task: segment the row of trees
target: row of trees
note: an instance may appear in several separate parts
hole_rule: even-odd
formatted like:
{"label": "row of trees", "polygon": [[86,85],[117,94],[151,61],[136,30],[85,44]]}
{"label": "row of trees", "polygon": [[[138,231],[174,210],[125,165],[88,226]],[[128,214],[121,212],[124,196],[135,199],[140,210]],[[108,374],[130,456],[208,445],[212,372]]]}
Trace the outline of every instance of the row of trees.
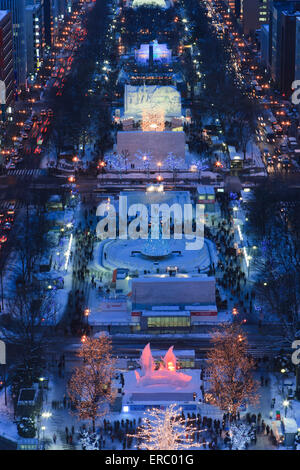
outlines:
{"label": "row of trees", "polygon": [[288,179],[280,179],[276,177],[265,182],[261,185],[256,187],[253,192],[253,200],[249,208],[248,217],[248,229],[255,238],[253,242],[257,247],[257,254],[253,260],[253,267],[256,271],[257,275],[256,290],[263,309],[267,312],[277,316],[282,325],[282,339],[284,343],[290,346],[292,342],[299,334],[300,290],[300,228],[299,213],[300,209],[299,190],[292,185]]}
{"label": "row of trees", "polygon": [[93,87],[93,76],[97,62],[109,57],[106,34],[108,26],[108,4],[102,0],[98,0],[88,15],[84,25],[87,31],[86,39],[82,43],[74,57],[72,72],[66,80],[62,95],[58,97],[53,93],[51,105],[54,111],[53,130],[50,143],[58,156],[66,145],[71,145],[77,148],[81,145],[84,153],[86,144],[90,141],[99,139],[99,146],[104,150],[110,142],[110,112],[106,102],[87,91]]}
{"label": "row of trees", "polygon": [[[46,285],[39,282],[36,275],[39,271],[42,258],[48,254],[52,244],[48,236],[49,224],[46,217],[46,201],[49,196],[42,193],[30,193],[23,188],[23,193],[18,195],[26,205],[22,217],[16,221],[12,230],[9,241],[15,252],[11,259],[1,258],[1,270],[6,272],[5,314],[1,315],[0,328],[1,335],[8,347],[9,362],[12,366],[9,373],[14,385],[13,390],[14,395],[18,394],[18,389],[23,386],[31,386],[33,382],[39,378],[45,365],[45,352],[53,327],[56,321],[56,306],[53,291],[48,289]],[[13,277],[8,274],[13,270]],[[5,255],[10,256],[9,252]]]}
{"label": "row of trees", "polygon": [[193,29],[191,42],[197,44],[200,52],[199,57],[199,61],[201,72],[201,78],[202,90],[200,102],[200,119],[204,112],[218,120],[227,142],[232,145],[236,145],[237,149],[242,151],[246,157],[246,150],[249,142],[255,131],[257,106],[254,101],[249,98],[248,91],[246,85],[237,80],[232,57],[233,49],[229,39],[225,37],[221,39],[217,37],[215,29],[211,24],[205,13],[205,7],[202,3],[195,0],[188,0],[188,4],[184,6],[188,9],[188,15],[195,26]]}

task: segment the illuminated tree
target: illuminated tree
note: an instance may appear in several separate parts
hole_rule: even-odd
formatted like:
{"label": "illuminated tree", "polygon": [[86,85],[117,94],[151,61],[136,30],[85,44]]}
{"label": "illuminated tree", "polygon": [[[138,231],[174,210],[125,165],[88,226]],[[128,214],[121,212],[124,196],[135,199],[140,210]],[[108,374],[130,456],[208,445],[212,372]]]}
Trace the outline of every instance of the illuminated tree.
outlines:
{"label": "illuminated tree", "polygon": [[69,383],[68,393],[75,406],[80,419],[92,419],[93,431],[95,431],[95,422],[97,417],[105,416],[108,406],[115,399],[115,391],[112,386],[112,380],[114,372],[115,361],[112,356],[112,348],[110,338],[103,334],[98,338],[86,338],[79,351],[78,355],[82,360],[81,366],[75,369]]}
{"label": "illuminated tree", "polygon": [[169,152],[167,157],[165,160],[165,164],[167,168],[174,172],[179,170],[186,169],[186,164],[184,159],[179,157],[178,157],[171,152]]}
{"label": "illuminated tree", "polygon": [[142,450],[182,450],[200,446],[200,444],[195,442],[195,433],[198,432],[192,424],[187,422],[182,416],[182,409],[175,404],[172,404],[165,409],[166,410],[155,408],[146,411],[141,425],[137,430],[137,434],[130,436],[137,439],[138,448]]}
{"label": "illuminated tree", "polygon": [[147,152],[139,150],[135,155],[136,163],[136,167],[144,170],[145,171],[149,174],[150,167],[153,159],[151,152],[147,151]]}
{"label": "illuminated tree", "polygon": [[112,153],[105,156],[104,159],[109,170],[110,169],[111,169],[119,171],[121,177],[122,172],[127,170],[127,158],[124,154],[120,154]]}
{"label": "illuminated tree", "polygon": [[239,325],[233,324],[228,325],[224,324],[220,330],[214,333],[212,339],[213,347],[208,353],[208,366],[207,370],[210,382],[209,401],[234,416],[235,416],[239,408],[247,402],[256,403],[258,397],[256,393],[257,387],[257,383],[252,376],[252,370],[254,366],[254,361],[247,353],[248,344],[246,338]]}
{"label": "illuminated tree", "polygon": [[194,159],[191,164],[191,165],[190,169],[193,171],[198,171],[198,176],[199,182],[201,177],[201,172],[209,169],[209,167],[207,164],[200,160],[196,160]]}

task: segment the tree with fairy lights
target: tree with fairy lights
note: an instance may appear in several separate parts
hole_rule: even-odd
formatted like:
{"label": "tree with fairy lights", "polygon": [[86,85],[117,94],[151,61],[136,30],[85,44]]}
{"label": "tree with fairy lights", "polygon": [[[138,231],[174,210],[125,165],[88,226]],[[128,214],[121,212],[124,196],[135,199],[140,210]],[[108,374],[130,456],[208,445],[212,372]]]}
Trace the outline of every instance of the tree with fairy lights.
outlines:
{"label": "tree with fairy lights", "polygon": [[133,156],[135,156],[136,162],[136,167],[143,170],[149,174],[150,167],[153,159],[152,155],[150,151],[144,152],[140,150]]}
{"label": "tree with fairy lights", "polygon": [[112,153],[105,155],[104,160],[108,169],[111,169],[119,171],[120,175],[127,170],[127,163],[126,159],[127,157],[123,154]]}
{"label": "tree with fairy lights", "polygon": [[174,154],[171,152],[169,152],[165,160],[165,165],[168,169],[172,171],[176,171],[186,169],[186,163],[184,159],[184,158],[179,157]]}
{"label": "tree with fairy lights", "polygon": [[171,404],[165,409],[154,408],[146,411],[141,426],[137,429],[137,433],[131,437],[135,438],[137,441],[137,447],[141,450],[180,450],[189,449],[193,447],[200,447],[201,444],[195,442],[196,433],[201,431],[197,430],[190,421],[188,422],[182,417],[182,409],[175,404]]}
{"label": "tree with fairy lights", "polygon": [[201,172],[209,169],[209,167],[206,163],[201,160],[197,160],[195,158],[192,162],[190,167],[191,171],[198,171],[198,176],[199,182],[201,177]]}
{"label": "tree with fairy lights", "polygon": [[68,390],[69,396],[76,409],[79,419],[91,419],[93,428],[93,432],[95,432],[95,424],[96,418],[105,415],[109,404],[112,403],[115,397],[115,391],[112,386],[112,381],[115,370],[115,361],[112,356],[112,349],[111,340],[106,334],[101,334],[99,338],[92,338],[86,337],[78,353],[78,355],[82,362],[79,367],[76,367],[70,380]]}
{"label": "tree with fairy lights", "polygon": [[208,397],[210,402],[234,416],[236,416],[238,409],[247,402],[255,404],[257,401],[257,382],[253,379],[252,372],[254,365],[254,360],[248,354],[248,345],[247,340],[241,328],[238,324],[225,324],[212,335],[212,347],[208,354],[208,365],[207,369],[210,385]]}
{"label": "tree with fairy lights", "polygon": [[181,170],[186,169],[186,164],[184,159],[179,157],[175,155],[171,152],[169,152],[167,157],[164,162],[166,167],[167,168],[173,172],[173,180],[175,183],[175,177],[178,171]]}

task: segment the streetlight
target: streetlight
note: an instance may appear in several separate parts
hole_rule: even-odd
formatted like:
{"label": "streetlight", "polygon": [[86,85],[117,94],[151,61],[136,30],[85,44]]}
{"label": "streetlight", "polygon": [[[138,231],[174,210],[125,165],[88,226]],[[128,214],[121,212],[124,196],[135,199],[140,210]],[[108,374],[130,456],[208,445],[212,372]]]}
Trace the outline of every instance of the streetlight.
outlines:
{"label": "streetlight", "polygon": [[282,368],[280,372],[281,372],[282,376],[282,395],[284,392],[284,374],[286,373],[286,369]]}
{"label": "streetlight", "polygon": [[285,406],[285,418],[287,415],[287,410],[289,405],[289,401],[288,400],[284,400],[283,403],[284,408]]}
{"label": "streetlight", "polygon": [[87,307],[84,311],[84,315],[86,318],[86,323],[88,327],[88,317],[90,313],[90,309],[88,308]]}
{"label": "streetlight", "polygon": [[252,259],[252,256],[248,255],[247,257],[248,263],[248,280],[250,276],[250,263]]}
{"label": "streetlight", "polygon": [[40,377],[39,380],[41,382],[42,396],[42,403],[43,401],[43,397],[44,387],[44,383],[45,379],[44,377]]}
{"label": "streetlight", "polygon": [[43,443],[45,440],[45,431],[46,427],[44,426],[42,426],[41,429],[43,432]]}

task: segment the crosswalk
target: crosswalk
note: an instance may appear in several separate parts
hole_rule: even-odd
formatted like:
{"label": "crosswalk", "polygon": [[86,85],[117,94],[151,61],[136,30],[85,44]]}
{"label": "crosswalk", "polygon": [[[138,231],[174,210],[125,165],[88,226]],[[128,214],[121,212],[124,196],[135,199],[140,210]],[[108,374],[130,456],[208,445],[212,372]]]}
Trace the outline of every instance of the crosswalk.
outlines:
{"label": "crosswalk", "polygon": [[[10,209],[11,207],[11,201],[5,200],[0,200],[0,211],[5,211]],[[25,203],[23,201],[19,200],[15,201],[14,210],[16,210],[20,208],[25,207]]]}
{"label": "crosswalk", "polygon": [[25,178],[31,177],[29,178],[36,178],[40,177],[43,173],[43,170],[39,169],[16,169],[12,170],[8,170],[6,174],[9,176],[13,176]]}

